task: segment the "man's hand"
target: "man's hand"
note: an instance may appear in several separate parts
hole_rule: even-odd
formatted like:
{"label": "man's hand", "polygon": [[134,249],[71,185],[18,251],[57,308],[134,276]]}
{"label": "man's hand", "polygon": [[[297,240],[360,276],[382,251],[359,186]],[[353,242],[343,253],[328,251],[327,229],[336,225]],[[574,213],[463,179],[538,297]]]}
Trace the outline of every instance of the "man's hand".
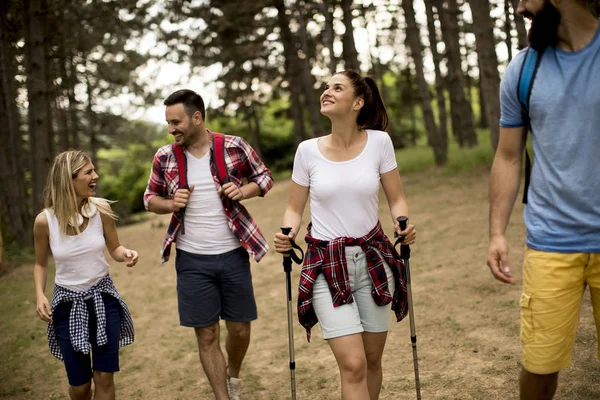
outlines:
{"label": "man's hand", "polygon": [[508,259],[509,249],[508,244],[504,235],[500,236],[495,236],[490,239],[489,247],[488,249],[487,264],[496,280],[506,283],[514,284],[515,283],[511,273]]}
{"label": "man's hand", "polygon": [[236,186],[234,183],[230,182],[223,184],[218,190],[219,195],[223,194],[232,200],[237,201],[243,200],[245,196],[240,187]]}
{"label": "man's hand", "polygon": [[192,193],[194,189],[194,185],[190,185],[189,189],[177,189],[174,196],[172,200],[172,205],[173,211],[177,211],[186,206]]}

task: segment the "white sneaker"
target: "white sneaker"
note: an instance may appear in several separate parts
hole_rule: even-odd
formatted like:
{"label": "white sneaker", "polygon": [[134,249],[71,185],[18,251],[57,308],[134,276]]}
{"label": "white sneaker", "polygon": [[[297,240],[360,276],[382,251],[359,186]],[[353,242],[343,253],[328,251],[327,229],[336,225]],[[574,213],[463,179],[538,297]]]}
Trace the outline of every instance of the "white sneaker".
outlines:
{"label": "white sneaker", "polygon": [[230,400],[240,400],[241,390],[241,379],[227,376],[227,387],[230,398]]}

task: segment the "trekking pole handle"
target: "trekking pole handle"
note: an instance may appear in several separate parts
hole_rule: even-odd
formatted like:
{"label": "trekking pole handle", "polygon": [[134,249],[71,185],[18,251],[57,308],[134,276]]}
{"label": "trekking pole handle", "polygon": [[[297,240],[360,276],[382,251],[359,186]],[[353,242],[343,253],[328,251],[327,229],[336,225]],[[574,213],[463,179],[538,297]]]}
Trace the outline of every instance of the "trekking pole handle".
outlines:
{"label": "trekking pole handle", "polygon": [[400,228],[403,232],[407,227],[408,217],[404,216],[401,216],[397,218],[398,223],[399,221]]}
{"label": "trekking pole handle", "polygon": [[281,231],[284,235],[289,235],[290,231],[291,233],[292,228],[290,227],[280,227]]}
{"label": "trekking pole handle", "polygon": [[[401,244],[400,249],[401,247],[401,256],[406,262],[410,257],[410,249],[409,245],[407,245]],[[399,224],[401,230],[404,231],[407,227],[408,217],[404,216],[396,217]],[[398,237],[395,246],[400,242],[404,240],[405,239],[405,235],[397,235]]]}

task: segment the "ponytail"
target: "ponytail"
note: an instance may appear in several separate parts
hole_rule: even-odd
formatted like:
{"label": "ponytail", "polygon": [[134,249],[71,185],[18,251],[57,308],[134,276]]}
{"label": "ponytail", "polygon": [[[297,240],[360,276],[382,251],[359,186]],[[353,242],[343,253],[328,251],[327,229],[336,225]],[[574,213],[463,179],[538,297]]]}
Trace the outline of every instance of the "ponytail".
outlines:
{"label": "ponytail", "polygon": [[364,77],[352,70],[338,72],[349,78],[353,87],[355,96],[363,99],[364,104],[357,117],[357,124],[360,129],[386,130],[388,125],[388,116],[376,82],[370,77]]}
{"label": "ponytail", "polygon": [[[370,104],[367,104],[367,99],[365,99],[365,104],[359,114],[357,121],[359,126],[364,129],[371,129],[385,131],[388,125],[388,117],[387,112],[379,91],[377,84],[373,78],[367,76],[363,78],[370,90],[371,94]],[[361,122],[361,116],[363,121],[365,122]]]}

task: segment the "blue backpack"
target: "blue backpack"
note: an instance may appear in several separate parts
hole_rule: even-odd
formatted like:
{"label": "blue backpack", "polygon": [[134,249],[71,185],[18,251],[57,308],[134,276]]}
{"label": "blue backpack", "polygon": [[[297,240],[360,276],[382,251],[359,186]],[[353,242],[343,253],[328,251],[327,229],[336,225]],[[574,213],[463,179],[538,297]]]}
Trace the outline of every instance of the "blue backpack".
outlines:
{"label": "blue backpack", "polygon": [[[533,85],[541,60],[544,51],[538,51],[530,47],[528,47],[523,64],[522,64],[517,87],[518,93],[518,97],[521,107],[521,111],[526,128],[526,135],[531,129],[529,114],[529,103]],[[525,152],[525,182],[522,202],[527,205],[527,197],[531,174],[531,169],[532,163],[526,147]]]}

